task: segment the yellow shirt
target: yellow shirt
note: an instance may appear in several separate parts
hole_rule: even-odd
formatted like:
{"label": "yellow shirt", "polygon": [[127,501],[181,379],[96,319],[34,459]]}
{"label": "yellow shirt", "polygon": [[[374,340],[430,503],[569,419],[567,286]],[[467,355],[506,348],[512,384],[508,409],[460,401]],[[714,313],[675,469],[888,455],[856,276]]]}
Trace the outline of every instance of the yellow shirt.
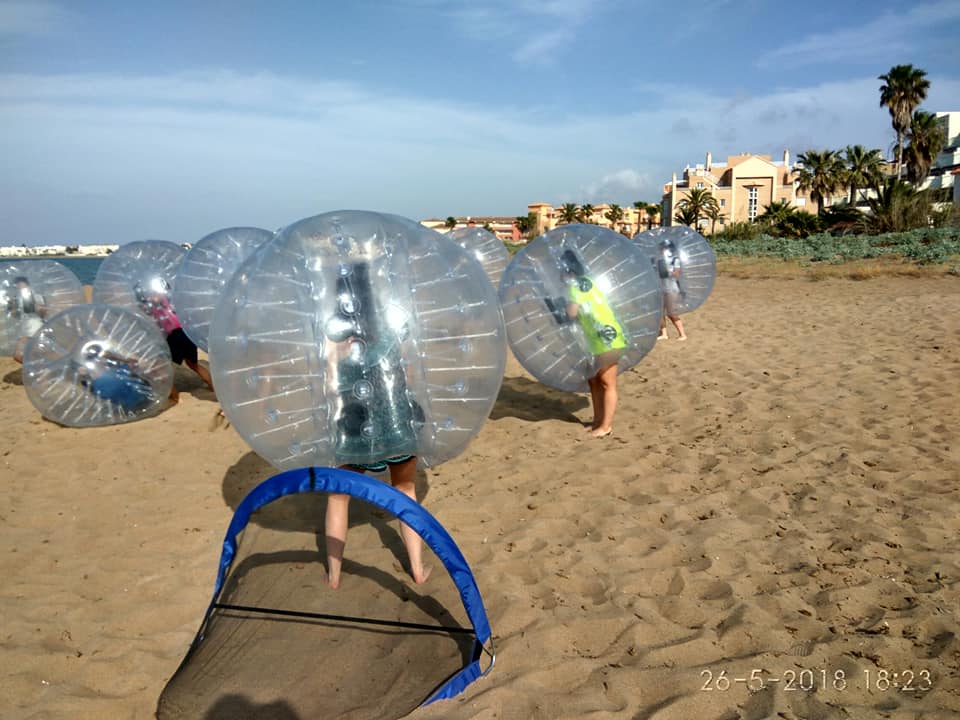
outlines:
{"label": "yellow shirt", "polygon": [[589,351],[595,356],[612,350],[626,348],[627,339],[612,309],[604,296],[589,278],[583,275],[570,284],[570,301],[578,305],[578,319],[588,343]]}

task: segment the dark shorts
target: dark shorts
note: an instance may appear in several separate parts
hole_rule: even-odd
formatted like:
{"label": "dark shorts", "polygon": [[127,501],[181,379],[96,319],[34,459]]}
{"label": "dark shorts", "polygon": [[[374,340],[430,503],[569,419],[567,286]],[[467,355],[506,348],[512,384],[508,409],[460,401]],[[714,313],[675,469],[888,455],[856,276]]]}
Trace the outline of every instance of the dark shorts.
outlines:
{"label": "dark shorts", "polygon": [[198,362],[198,348],[188,336],[182,328],[177,328],[166,337],[173,363],[178,365],[182,364],[185,360],[195,364]]}
{"label": "dark shorts", "polygon": [[350,463],[348,467],[364,471],[377,472],[382,472],[387,469],[389,465],[405,463],[415,456],[410,455],[400,455],[384,460],[371,463]]}

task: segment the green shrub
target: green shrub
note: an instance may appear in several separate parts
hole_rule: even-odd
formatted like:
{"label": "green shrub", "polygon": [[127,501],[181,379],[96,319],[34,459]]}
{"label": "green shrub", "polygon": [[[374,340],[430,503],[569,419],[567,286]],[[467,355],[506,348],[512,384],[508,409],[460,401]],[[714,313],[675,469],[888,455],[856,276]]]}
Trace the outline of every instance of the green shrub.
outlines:
{"label": "green shrub", "polygon": [[916,229],[904,232],[875,235],[853,235],[837,236],[822,232],[803,238],[778,238],[763,234],[749,239],[734,240],[726,238],[719,234],[709,240],[717,255],[736,257],[778,257],[785,260],[800,260],[812,262],[837,262],[884,257],[897,257],[911,260],[919,264],[946,263],[952,258],[960,255],[960,228],[954,227]]}

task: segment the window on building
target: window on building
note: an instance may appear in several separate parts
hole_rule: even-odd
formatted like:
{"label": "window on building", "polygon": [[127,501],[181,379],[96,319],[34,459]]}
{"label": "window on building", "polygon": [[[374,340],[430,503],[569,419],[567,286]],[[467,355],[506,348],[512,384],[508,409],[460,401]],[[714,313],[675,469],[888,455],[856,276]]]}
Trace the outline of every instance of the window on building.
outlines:
{"label": "window on building", "polygon": [[726,202],[725,199],[720,199],[719,202],[719,204],[721,208],[725,207]]}
{"label": "window on building", "polygon": [[701,182],[699,182],[696,184],[696,188],[703,188],[704,186],[705,185]]}
{"label": "window on building", "polygon": [[748,201],[747,214],[750,221],[755,220],[758,209],[758,187],[750,187],[748,190]]}

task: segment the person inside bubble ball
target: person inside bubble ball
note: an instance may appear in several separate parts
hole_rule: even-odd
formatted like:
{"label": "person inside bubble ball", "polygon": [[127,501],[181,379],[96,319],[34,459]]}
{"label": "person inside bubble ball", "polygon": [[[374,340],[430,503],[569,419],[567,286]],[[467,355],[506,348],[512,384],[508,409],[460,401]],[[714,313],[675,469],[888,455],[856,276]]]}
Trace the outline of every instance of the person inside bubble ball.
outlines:
{"label": "person inside bubble ball", "polygon": [[14,277],[12,290],[7,303],[7,312],[13,319],[19,323],[21,335],[18,340],[12,357],[17,362],[23,364],[23,352],[28,341],[43,326],[46,315],[46,308],[43,296],[33,289],[27,277],[23,276]]}
{"label": "person inside bubble ball", "polygon": [[100,399],[106,400],[125,412],[132,413],[148,407],[156,398],[151,385],[139,372],[137,359],[123,357],[109,350],[101,342],[89,342],[81,349],[79,362],[75,362],[78,383]]}
{"label": "person inside bubble ball", "polygon": [[[214,388],[209,370],[199,363],[197,346],[186,334],[169,301],[169,284],[162,278],[154,278],[147,288],[140,282],[135,283],[133,290],[137,300],[143,310],[154,320],[165,335],[173,363],[179,365],[185,364],[199,376],[212,392]],[[179,401],[179,391],[173,385],[170,395],[171,404]]]}
{"label": "person inside bubble ball", "polygon": [[[339,467],[361,473],[389,470],[391,485],[416,502],[417,429],[424,421],[423,412],[408,386],[399,346],[408,331],[405,324],[397,320],[396,314],[378,306],[371,282],[369,262],[358,262],[342,266],[336,285],[337,311],[326,323],[324,330],[328,340],[328,376],[336,388],[338,402],[335,415],[337,432],[336,453],[339,458],[362,457],[381,458],[367,462],[347,461]],[[328,570],[328,584],[335,589],[339,587],[348,526],[349,495],[330,494],[324,519]],[[421,537],[413,530],[401,522],[400,531],[409,559],[411,575],[416,583],[425,583],[432,569],[423,563]]]}
{"label": "person inside bubble ball", "polygon": [[594,375],[588,379],[594,414],[593,420],[587,431],[594,437],[604,437],[612,434],[612,423],[618,399],[617,383],[618,361],[628,342],[624,332],[607,300],[594,281],[589,277],[585,268],[573,250],[567,249],[562,253],[560,261],[568,286],[567,317],[578,321],[586,339],[588,348],[593,357]]}
{"label": "person inside bubble ball", "polygon": [[687,337],[678,309],[683,297],[683,293],[680,281],[681,274],[679,253],[673,241],[668,241],[661,249],[662,255],[657,261],[657,268],[663,296],[664,312],[661,318],[659,340],[668,339],[666,321],[668,317],[679,334],[677,340],[686,341]]}

